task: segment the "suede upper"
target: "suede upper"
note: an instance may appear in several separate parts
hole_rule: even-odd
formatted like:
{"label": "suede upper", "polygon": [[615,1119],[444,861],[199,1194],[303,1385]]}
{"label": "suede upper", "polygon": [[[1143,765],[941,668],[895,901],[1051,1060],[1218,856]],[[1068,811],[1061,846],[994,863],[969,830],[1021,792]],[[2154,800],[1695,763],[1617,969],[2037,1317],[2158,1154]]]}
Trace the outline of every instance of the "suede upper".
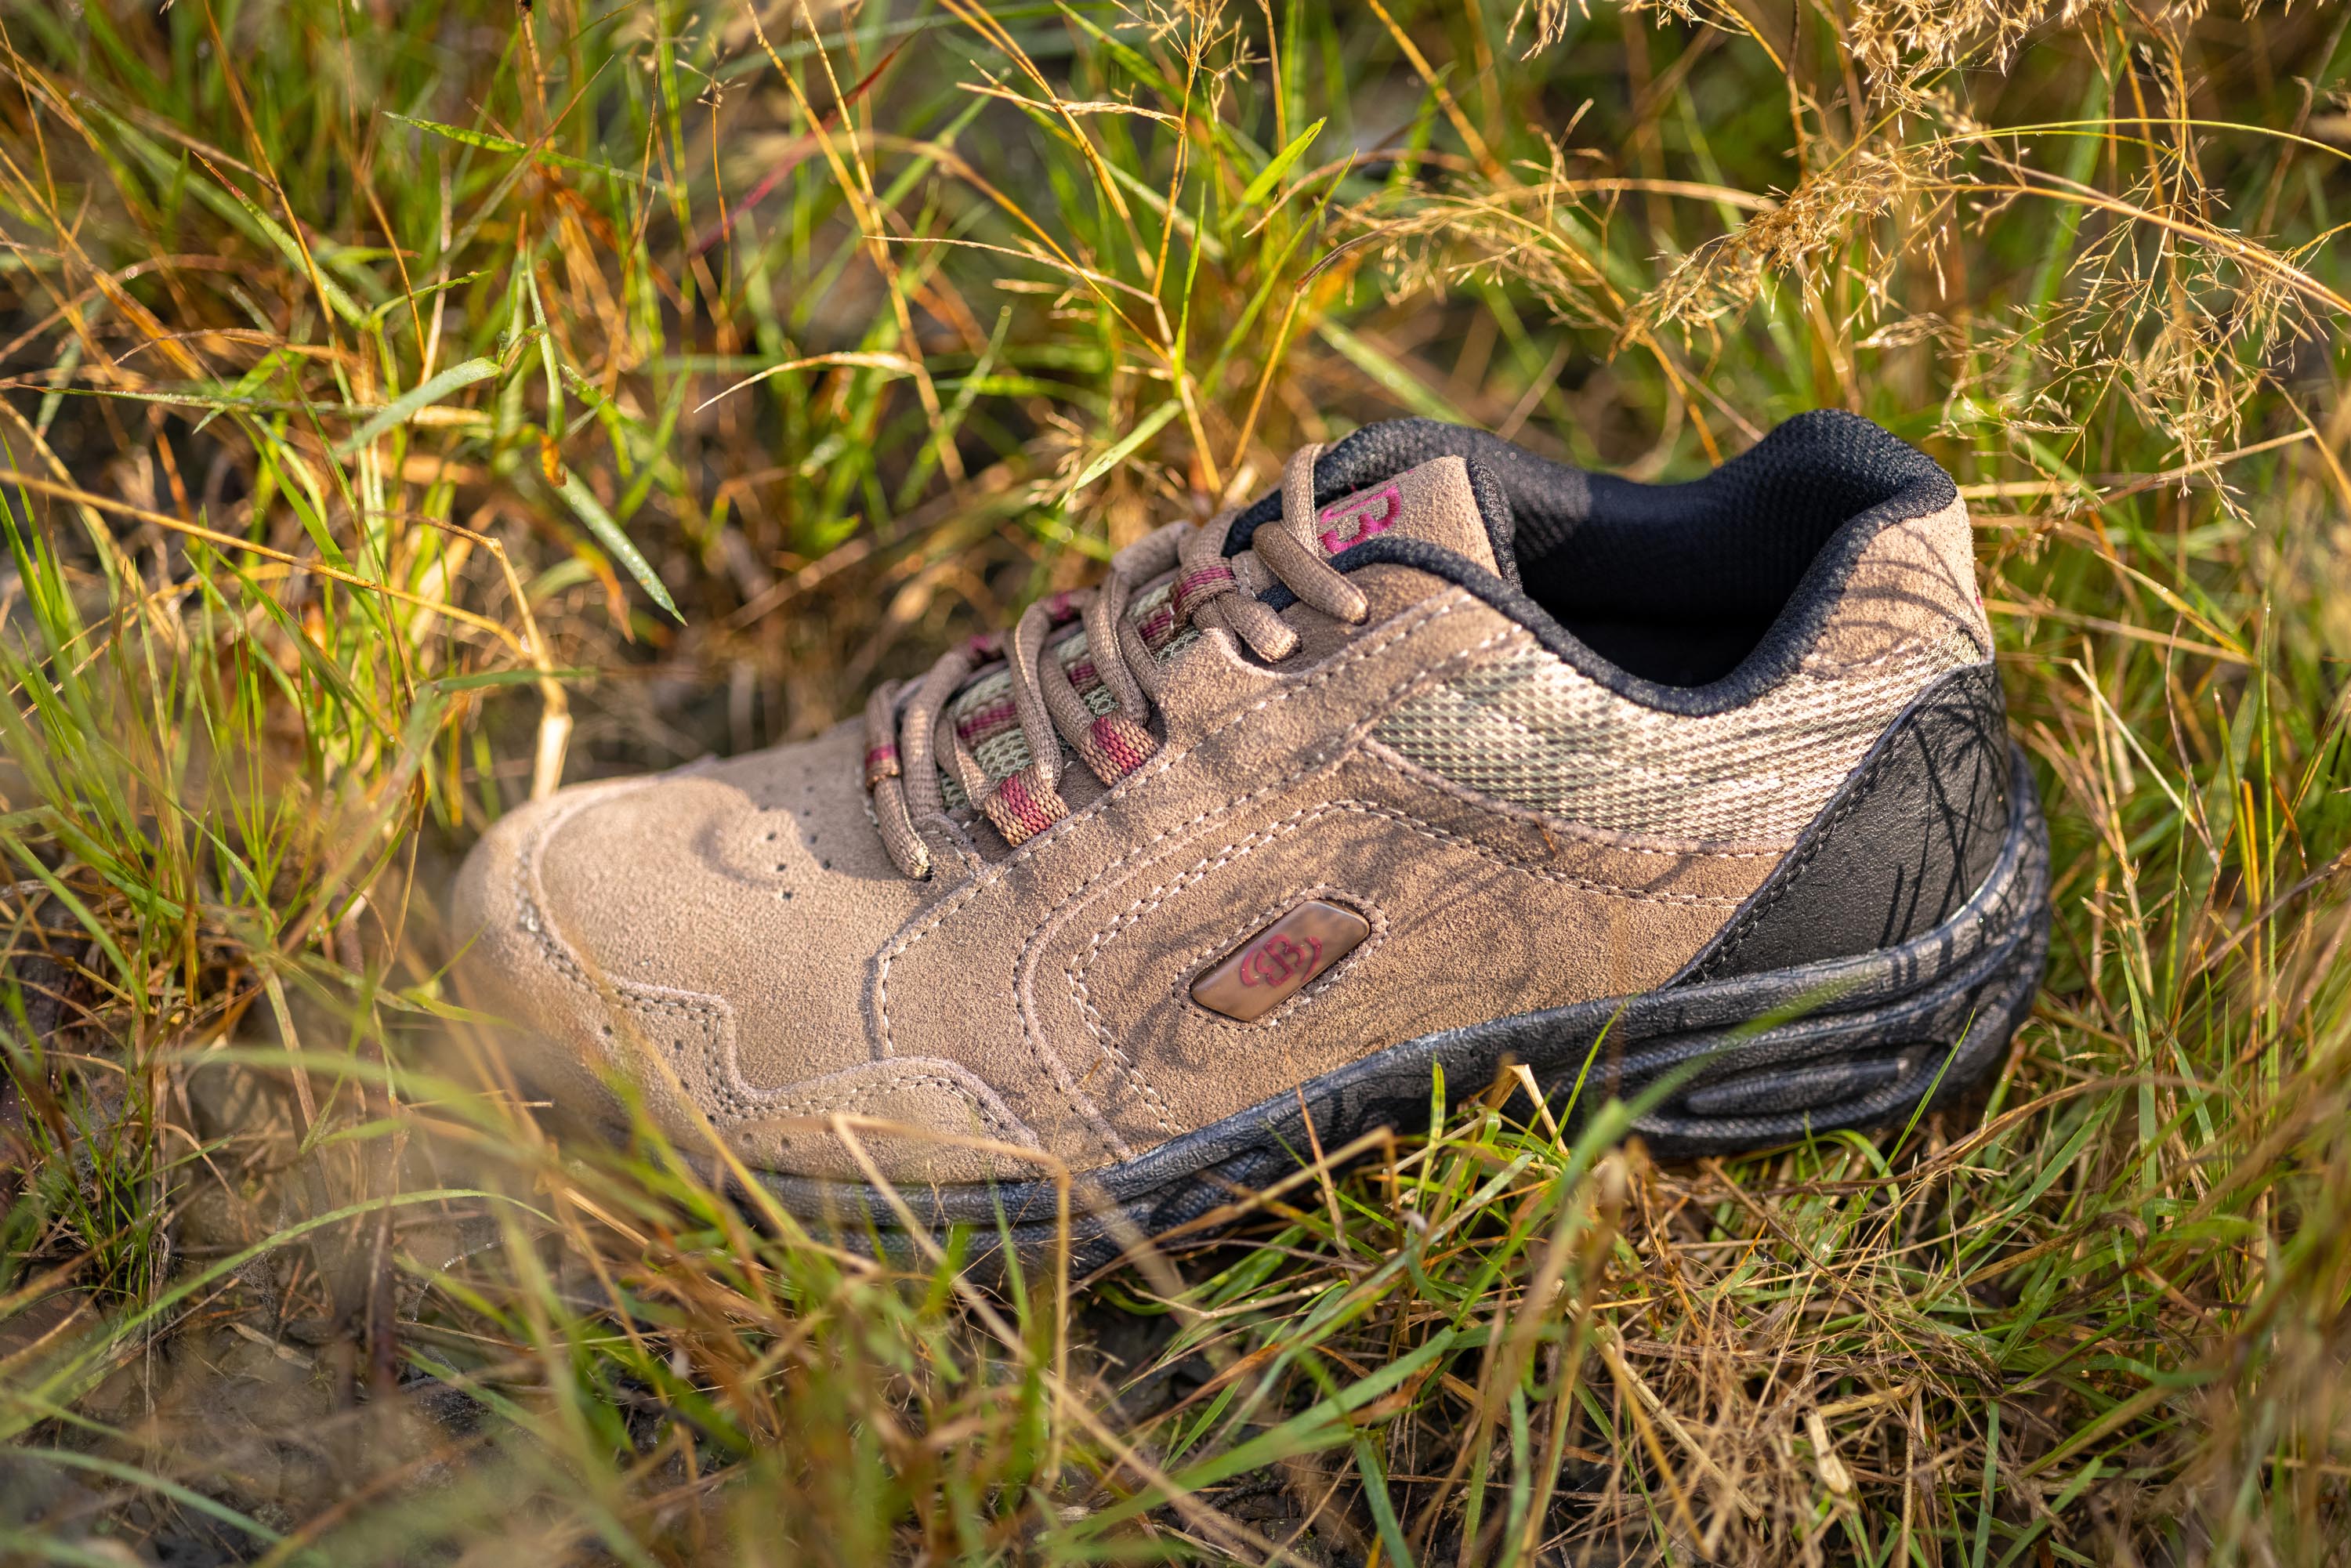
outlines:
{"label": "suede upper", "polygon": [[[1174,650],[1156,673],[1150,756],[1105,787],[1075,769],[1062,816],[1013,844],[965,799],[915,824],[937,853],[919,881],[886,853],[860,771],[868,738],[853,722],[814,739],[648,778],[569,788],[499,821],[466,863],[454,898],[468,998],[513,1023],[535,1071],[579,1092],[624,1072],[681,1142],[698,1143],[705,1120],[751,1166],[810,1176],[961,1181],[1109,1166],[1395,1044],[1438,1030],[1667,984],[1732,919],[1904,707],[1936,677],[1991,658],[1963,504],[1891,455],[1880,490],[1829,486],[1781,611],[1727,673],[1677,685],[1617,664],[1551,612],[1616,569],[1598,553],[1588,569],[1483,446],[1429,455],[1416,421],[1400,464],[1367,476],[1344,444],[1322,458],[1349,487],[1301,522],[1245,514],[1233,531],[1237,577],[1296,632],[1296,652],[1267,661],[1215,624]],[[1200,1005],[1193,984],[1313,900],[1360,915],[1370,935],[1249,1022]],[[1262,527],[1301,527],[1368,607],[1352,624],[1285,595],[1246,538]],[[1681,654],[1628,612],[1593,612],[1593,637],[1661,670]],[[1727,611],[1678,645],[1719,664]],[[827,1118],[853,1113],[852,1147]],[[1268,963],[1311,961],[1293,943]]]}

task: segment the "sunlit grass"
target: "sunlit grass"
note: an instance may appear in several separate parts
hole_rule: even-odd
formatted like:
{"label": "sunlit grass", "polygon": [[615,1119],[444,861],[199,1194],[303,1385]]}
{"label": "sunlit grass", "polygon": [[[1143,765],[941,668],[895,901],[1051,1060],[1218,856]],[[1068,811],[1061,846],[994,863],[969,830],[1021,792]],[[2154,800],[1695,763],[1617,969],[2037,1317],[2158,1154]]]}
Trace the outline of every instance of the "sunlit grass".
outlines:
{"label": "sunlit grass", "polygon": [[[2328,1563],[2345,1554],[2351,1164],[2343,662],[2351,652],[2351,53],[2342,8],[1566,6],[872,3],[852,13],[797,4],[16,0],[0,5],[0,915],[12,939],[0,1143],[0,1553],[33,1561],[886,1561]],[[2058,926],[2050,984],[1978,1123],[1682,1166],[1610,1148],[1614,1107],[1571,1135],[1504,1119],[1488,1084],[1433,1085],[1431,1121],[1097,1280],[1061,1280],[1046,1258],[985,1287],[919,1251],[885,1265],[715,1183],[705,1150],[546,1131],[446,994],[437,901],[455,856],[499,813],[551,787],[805,735],[1155,526],[1260,493],[1293,445],[1403,412],[1482,424],[1548,455],[1653,479],[1694,475],[1793,412],[1861,411],[1936,454],[1970,496],[2011,709],[2052,812]]]}

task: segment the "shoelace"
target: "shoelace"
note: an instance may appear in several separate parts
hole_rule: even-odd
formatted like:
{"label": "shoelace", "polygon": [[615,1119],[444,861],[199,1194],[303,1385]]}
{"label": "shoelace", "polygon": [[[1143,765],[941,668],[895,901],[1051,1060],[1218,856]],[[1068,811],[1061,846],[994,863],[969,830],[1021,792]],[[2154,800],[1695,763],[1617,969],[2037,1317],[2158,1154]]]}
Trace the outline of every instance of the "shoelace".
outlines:
{"label": "shoelace", "polygon": [[[1162,666],[1126,612],[1134,594],[1173,570],[1176,574],[1170,602],[1175,626],[1223,627],[1267,662],[1285,660],[1298,647],[1298,634],[1259,598],[1258,568],[1315,610],[1353,625],[1366,620],[1366,597],[1315,549],[1314,464],[1322,447],[1310,444],[1292,455],[1283,473],[1281,517],[1257,528],[1244,555],[1226,558],[1222,549],[1236,512],[1222,513],[1204,525],[1173,522],[1118,552],[1098,588],[1053,594],[1028,607],[1008,638],[990,633],[950,650],[916,683],[885,683],[867,703],[863,779],[884,846],[900,871],[919,881],[932,874],[933,849],[915,824],[948,810],[939,776],[942,766],[1008,842],[1016,846],[1069,814],[1061,792],[1065,743],[1105,787],[1113,785],[1150,758],[1158,747],[1147,722],[1161,691]],[[1031,761],[995,782],[959,731],[952,706],[977,671],[1000,658],[1008,664],[1012,701]],[[1072,622],[1082,623],[1090,663],[1116,704],[1109,713],[1093,713],[1050,642]]]}

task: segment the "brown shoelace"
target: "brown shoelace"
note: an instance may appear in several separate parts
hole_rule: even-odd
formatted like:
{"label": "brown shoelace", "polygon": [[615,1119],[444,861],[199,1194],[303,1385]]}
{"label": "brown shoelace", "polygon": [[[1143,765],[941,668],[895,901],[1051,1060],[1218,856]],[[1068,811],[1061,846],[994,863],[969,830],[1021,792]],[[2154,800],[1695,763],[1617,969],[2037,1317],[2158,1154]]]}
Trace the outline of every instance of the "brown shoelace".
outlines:
{"label": "brown shoelace", "polygon": [[[932,874],[933,847],[917,824],[948,810],[939,771],[946,770],[1009,843],[1017,845],[1069,814],[1061,792],[1065,744],[1105,786],[1114,785],[1154,755],[1158,745],[1147,724],[1161,688],[1162,665],[1126,612],[1136,593],[1172,570],[1176,573],[1170,601],[1175,626],[1222,627],[1268,663],[1285,659],[1299,646],[1296,632],[1257,597],[1260,575],[1282,583],[1303,603],[1347,623],[1361,623],[1369,612],[1364,594],[1324,559],[1314,546],[1313,465],[1322,448],[1311,444],[1294,453],[1284,470],[1281,517],[1255,530],[1249,550],[1228,559],[1222,549],[1235,513],[1221,514],[1206,524],[1170,523],[1118,552],[1099,587],[1050,595],[1028,607],[1007,642],[998,633],[974,639],[945,654],[917,682],[883,684],[867,703],[863,778],[883,843],[898,869],[918,881]],[[1032,760],[1001,780],[994,779],[960,732],[952,706],[975,675],[999,658],[1008,664],[1012,705]],[[1081,622],[1092,668],[1116,705],[1098,715],[1081,695],[1061,655],[1048,643],[1071,622]]]}

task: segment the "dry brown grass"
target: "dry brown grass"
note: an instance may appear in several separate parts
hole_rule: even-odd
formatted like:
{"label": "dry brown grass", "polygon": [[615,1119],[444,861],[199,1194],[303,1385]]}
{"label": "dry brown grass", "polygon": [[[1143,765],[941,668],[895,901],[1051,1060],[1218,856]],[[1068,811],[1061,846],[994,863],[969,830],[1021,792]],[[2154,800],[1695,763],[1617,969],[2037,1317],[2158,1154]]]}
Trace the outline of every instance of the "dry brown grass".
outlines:
{"label": "dry brown grass", "polygon": [[[35,1561],[1065,1561],[1097,1555],[1326,1562],[2341,1563],[2346,1548],[2344,1307],[2351,1296],[2343,659],[2351,653],[2346,10],[2049,5],[654,5],[24,0],[0,7],[0,431],[11,557],[0,574],[0,836],[15,954],[0,1308],[0,1553]],[[2039,767],[2058,850],[2058,956],[1983,1119],[1682,1168],[1606,1149],[1611,1112],[1573,1137],[1505,1124],[1460,1084],[1438,1129],[1072,1295],[1036,1279],[982,1296],[945,1266],[883,1269],[725,1199],[663,1143],[556,1139],[505,1096],[441,992],[434,894],[484,822],[552,784],[801,736],[1156,523],[1261,490],[1292,444],[1402,411],[1467,419],[1572,460],[1656,478],[1699,470],[1796,409],[1864,411],[1936,452],[1971,496],[2016,726]]]}

